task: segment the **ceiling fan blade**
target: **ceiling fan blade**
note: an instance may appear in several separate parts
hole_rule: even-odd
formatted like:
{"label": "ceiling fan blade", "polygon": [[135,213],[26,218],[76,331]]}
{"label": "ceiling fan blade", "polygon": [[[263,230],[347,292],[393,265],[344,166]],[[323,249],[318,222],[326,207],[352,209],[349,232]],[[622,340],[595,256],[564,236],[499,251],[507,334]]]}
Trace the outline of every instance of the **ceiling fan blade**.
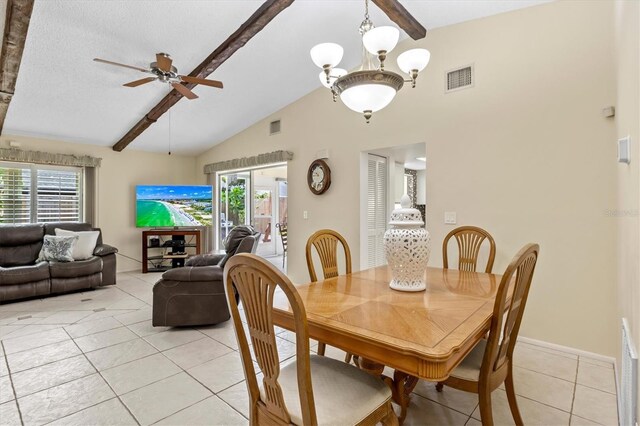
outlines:
{"label": "ceiling fan blade", "polygon": [[218,88],[222,89],[224,84],[220,81],[215,80],[211,80],[200,78],[188,76],[181,76],[183,75],[179,76],[182,81],[189,83],[204,85]]}
{"label": "ceiling fan blade", "polygon": [[172,86],[179,92],[184,96],[190,100],[198,98],[198,96],[186,87],[181,84],[177,83],[171,83]]}
{"label": "ceiling fan blade", "polygon": [[149,72],[149,70],[145,68],[128,65],[115,62],[102,59],[98,58],[93,58],[94,61],[108,64],[132,69],[137,70],[143,72]]}
{"label": "ceiling fan blade", "polygon": [[128,87],[135,87],[151,82],[156,80],[156,77],[149,77],[134,81],[124,84],[123,85],[123,86]]}
{"label": "ceiling fan blade", "polygon": [[165,72],[170,72],[171,70],[172,60],[170,56],[166,54],[161,53],[157,53],[156,56],[157,67],[161,70]]}

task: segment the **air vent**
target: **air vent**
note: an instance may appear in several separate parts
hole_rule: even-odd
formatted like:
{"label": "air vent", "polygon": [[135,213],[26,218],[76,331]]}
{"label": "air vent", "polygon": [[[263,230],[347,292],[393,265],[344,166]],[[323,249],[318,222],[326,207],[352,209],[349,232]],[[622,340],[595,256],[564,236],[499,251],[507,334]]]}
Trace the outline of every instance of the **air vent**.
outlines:
{"label": "air vent", "polygon": [[469,65],[464,67],[449,71],[446,74],[446,88],[445,92],[449,92],[472,87],[474,83],[473,78],[473,66]]}
{"label": "air vent", "polygon": [[272,135],[277,134],[281,132],[281,120],[271,121],[269,128],[269,134]]}

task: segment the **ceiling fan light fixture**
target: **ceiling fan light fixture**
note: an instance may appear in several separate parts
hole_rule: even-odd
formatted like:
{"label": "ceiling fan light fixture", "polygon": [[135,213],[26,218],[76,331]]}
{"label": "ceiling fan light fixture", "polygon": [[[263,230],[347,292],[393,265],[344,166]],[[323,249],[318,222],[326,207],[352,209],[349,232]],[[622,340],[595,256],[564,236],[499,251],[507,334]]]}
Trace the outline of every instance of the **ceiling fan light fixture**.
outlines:
{"label": "ceiling fan light fixture", "polygon": [[216,80],[209,80],[205,78],[180,75],[176,67],[172,65],[172,60],[169,54],[163,53],[156,53],[156,62],[151,62],[148,68],[138,67],[119,63],[98,58],[94,58],[94,61],[131,69],[153,75],[153,76],[123,84],[123,86],[133,88],[154,81],[158,81],[170,85],[179,93],[188,99],[194,99],[198,98],[187,85],[203,85],[223,89],[223,83]]}

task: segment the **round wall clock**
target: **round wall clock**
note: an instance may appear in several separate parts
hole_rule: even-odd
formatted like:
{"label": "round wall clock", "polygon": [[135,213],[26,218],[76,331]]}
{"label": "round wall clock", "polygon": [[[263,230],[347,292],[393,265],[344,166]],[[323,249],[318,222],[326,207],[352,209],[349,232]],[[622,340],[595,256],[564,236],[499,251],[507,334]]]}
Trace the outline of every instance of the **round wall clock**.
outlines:
{"label": "round wall clock", "polygon": [[309,188],[314,194],[319,195],[327,191],[331,183],[331,170],[324,160],[319,159],[312,162],[308,170],[307,179]]}

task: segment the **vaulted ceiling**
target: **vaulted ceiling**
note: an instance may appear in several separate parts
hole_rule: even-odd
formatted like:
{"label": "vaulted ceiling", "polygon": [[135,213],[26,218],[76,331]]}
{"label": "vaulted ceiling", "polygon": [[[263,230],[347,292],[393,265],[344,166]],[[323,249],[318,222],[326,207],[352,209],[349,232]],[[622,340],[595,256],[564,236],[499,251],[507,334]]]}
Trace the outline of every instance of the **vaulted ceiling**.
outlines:
{"label": "vaulted ceiling", "polygon": [[[97,57],[142,67],[153,61],[157,52],[171,53],[179,73],[187,74],[229,36],[261,5],[261,1],[131,0],[36,0],[14,95],[4,125],[3,134],[30,135],[110,147],[170,91],[162,83],[151,83],[135,88],[121,87],[124,83],[143,77],[139,72],[92,62]],[[358,65],[360,50],[357,28],[363,17],[364,0],[296,0],[209,77],[224,82],[224,90],[196,86],[193,90],[200,98],[192,101],[183,99],[132,143],[129,149],[163,152],[169,151],[190,155],[199,154],[319,87],[318,71],[307,53],[314,44],[327,41],[337,42],[345,48],[345,59],[341,66],[349,69]],[[435,28],[538,4],[542,0],[479,0],[421,1],[401,2],[428,30]],[[370,5],[371,17],[377,26],[391,24],[390,20],[374,5]]]}

